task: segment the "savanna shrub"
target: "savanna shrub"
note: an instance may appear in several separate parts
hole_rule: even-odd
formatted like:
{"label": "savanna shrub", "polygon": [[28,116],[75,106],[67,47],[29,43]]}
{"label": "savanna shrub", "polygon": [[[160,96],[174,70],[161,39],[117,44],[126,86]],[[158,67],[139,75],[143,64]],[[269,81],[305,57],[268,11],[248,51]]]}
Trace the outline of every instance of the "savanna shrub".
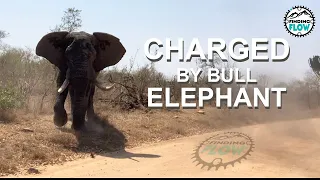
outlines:
{"label": "savanna shrub", "polygon": [[19,92],[13,88],[4,88],[0,87],[0,109],[7,109],[18,108],[22,106],[23,104],[22,98]]}

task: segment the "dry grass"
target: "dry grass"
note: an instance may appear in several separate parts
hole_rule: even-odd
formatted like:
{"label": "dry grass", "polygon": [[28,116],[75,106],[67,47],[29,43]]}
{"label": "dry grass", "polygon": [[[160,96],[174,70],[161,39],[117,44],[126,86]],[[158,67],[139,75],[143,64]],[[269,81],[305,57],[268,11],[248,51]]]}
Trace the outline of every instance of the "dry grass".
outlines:
{"label": "dry grass", "polygon": [[14,111],[10,110],[4,110],[0,109],[0,123],[11,123],[15,121],[16,119],[16,115]]}

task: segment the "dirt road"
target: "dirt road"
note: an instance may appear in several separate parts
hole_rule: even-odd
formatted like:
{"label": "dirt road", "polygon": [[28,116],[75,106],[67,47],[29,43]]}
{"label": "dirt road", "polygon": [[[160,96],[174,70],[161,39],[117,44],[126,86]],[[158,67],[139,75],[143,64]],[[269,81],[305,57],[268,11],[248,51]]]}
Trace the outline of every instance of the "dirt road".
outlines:
{"label": "dirt road", "polygon": [[221,168],[216,171],[212,169],[208,171],[206,168],[202,169],[193,162],[192,155],[194,149],[203,141],[212,135],[212,133],[208,134],[179,139],[127,150],[124,152],[112,153],[105,156],[97,156],[94,158],[84,159],[67,163],[62,166],[56,166],[39,169],[41,174],[31,176],[42,177],[320,177],[320,132],[318,129],[320,126],[320,119],[311,119],[295,121],[281,122],[243,127],[243,128],[228,129],[228,131],[241,132],[250,136],[254,139],[255,147],[251,155],[241,161],[241,163],[235,163],[234,167],[228,165],[226,169]]}

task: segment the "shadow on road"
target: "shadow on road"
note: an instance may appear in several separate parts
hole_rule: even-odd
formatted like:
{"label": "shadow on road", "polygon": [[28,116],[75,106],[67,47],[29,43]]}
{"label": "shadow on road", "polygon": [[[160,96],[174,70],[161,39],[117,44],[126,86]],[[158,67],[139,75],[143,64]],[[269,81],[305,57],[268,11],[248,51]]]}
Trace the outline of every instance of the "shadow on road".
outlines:
{"label": "shadow on road", "polygon": [[107,157],[115,158],[120,159],[131,159],[135,161],[139,162],[138,160],[134,159],[135,157],[142,158],[158,158],[162,156],[150,154],[146,154],[134,153],[128,152],[123,149],[124,150],[121,150],[116,152],[101,154],[100,155]]}
{"label": "shadow on road", "polygon": [[86,153],[94,154],[107,157],[116,158],[121,158],[119,159],[128,158],[136,161],[138,160],[133,159],[134,157],[151,158],[156,158],[160,157],[159,155],[147,154],[137,154],[125,151],[125,147],[127,142],[125,135],[119,130],[109,123],[108,119],[99,117],[97,114],[95,117],[86,122],[86,124],[88,131],[85,136],[81,138],[78,147],[71,149],[77,152],[82,152]]}

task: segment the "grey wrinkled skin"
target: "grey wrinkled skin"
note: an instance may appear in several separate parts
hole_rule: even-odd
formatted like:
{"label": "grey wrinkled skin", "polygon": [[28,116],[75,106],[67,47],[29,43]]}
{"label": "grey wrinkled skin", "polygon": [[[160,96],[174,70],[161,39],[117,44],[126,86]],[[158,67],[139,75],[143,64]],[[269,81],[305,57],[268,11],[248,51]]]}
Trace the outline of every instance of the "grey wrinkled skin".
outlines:
{"label": "grey wrinkled skin", "polygon": [[58,77],[56,83],[58,88],[62,86],[63,82],[67,79],[69,83],[68,87],[61,93],[57,93],[54,108],[54,124],[59,127],[64,126],[67,122],[67,114],[64,106],[67,95],[70,93],[71,101],[72,123],[72,127],[76,132],[85,129],[85,116],[87,112],[88,119],[91,119],[94,115],[93,98],[95,90],[95,85],[94,83],[99,72],[106,67],[117,64],[122,58],[126,51],[118,38],[106,33],[97,33],[89,34],[85,32],[74,32],[70,33],[66,32],[53,32],[42,37],[36,48],[36,55],[46,58],[46,59],[59,68]]}

